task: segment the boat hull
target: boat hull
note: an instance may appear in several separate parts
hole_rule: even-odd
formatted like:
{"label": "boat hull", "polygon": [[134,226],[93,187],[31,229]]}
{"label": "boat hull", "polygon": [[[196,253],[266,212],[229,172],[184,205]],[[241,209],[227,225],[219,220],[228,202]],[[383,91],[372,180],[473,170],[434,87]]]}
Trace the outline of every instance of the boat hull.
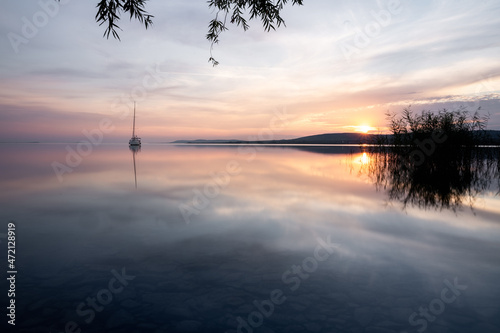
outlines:
{"label": "boat hull", "polygon": [[139,146],[141,145],[141,141],[140,138],[134,137],[129,140],[129,145],[132,146]]}

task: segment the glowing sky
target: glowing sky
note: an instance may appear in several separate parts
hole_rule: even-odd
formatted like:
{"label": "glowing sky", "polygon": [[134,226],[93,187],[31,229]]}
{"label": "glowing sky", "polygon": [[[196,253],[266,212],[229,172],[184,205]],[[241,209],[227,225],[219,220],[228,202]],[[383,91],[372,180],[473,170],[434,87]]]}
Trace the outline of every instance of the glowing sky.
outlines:
{"label": "glowing sky", "polygon": [[[153,28],[146,30],[137,22],[121,21],[121,42],[101,37],[105,29],[94,22],[96,1],[64,1],[52,15],[45,14],[41,4],[52,4],[52,0],[17,1],[0,0],[0,141],[76,141],[86,139],[81,131],[98,129],[100,120],[109,118],[113,129],[104,135],[105,142],[126,142],[131,134],[131,99],[138,101],[137,130],[144,142],[205,138],[245,139],[267,133],[266,138],[289,138],[320,133],[386,130],[385,111],[398,111],[411,103],[414,110],[466,107],[473,111],[479,107],[491,116],[488,128],[500,130],[500,1],[408,1],[306,0],[303,7],[288,7],[283,13],[287,26],[266,34],[258,21],[252,21],[248,32],[232,26],[223,35],[213,54],[221,64],[214,69],[208,62],[210,45],[205,39],[208,23],[214,16],[204,1],[169,0],[165,1],[151,0],[146,9],[155,16]],[[281,122],[277,128],[269,125],[278,113]],[[39,25],[30,31],[27,21]]]}

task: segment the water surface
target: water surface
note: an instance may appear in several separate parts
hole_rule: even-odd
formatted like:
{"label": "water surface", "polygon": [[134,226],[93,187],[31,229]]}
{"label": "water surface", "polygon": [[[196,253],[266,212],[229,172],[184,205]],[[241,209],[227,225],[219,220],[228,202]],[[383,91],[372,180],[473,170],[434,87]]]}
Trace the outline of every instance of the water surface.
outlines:
{"label": "water surface", "polygon": [[[16,222],[17,304],[16,331],[21,332],[63,332],[67,329],[84,332],[485,332],[499,332],[500,266],[500,201],[496,182],[455,210],[405,205],[389,196],[386,188],[377,187],[369,170],[374,158],[356,146],[332,147],[188,146],[145,145],[138,151],[132,151],[125,145],[100,145],[80,160],[67,160],[67,144],[0,144],[1,170],[0,219],[4,234],[9,220]],[[53,165],[64,165],[66,172],[57,176]]]}

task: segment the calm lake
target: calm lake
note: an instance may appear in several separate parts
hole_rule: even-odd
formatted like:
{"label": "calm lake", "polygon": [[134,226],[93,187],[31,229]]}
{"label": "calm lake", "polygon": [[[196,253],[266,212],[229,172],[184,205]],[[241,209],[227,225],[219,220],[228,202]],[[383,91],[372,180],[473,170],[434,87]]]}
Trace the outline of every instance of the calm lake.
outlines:
{"label": "calm lake", "polygon": [[[76,149],[76,144],[1,144],[0,238],[3,257],[7,251],[7,224],[13,220],[16,236],[15,332],[402,332],[500,332],[500,201],[497,169],[490,170],[492,176],[480,190],[455,192],[453,209],[416,198],[405,203],[389,194],[412,181],[398,178],[399,184],[378,182],[373,171],[374,156],[357,146],[334,147],[144,145],[139,151],[131,151],[127,145],[100,145],[82,156],[68,153],[67,146]],[[7,306],[6,291],[10,288],[3,280],[1,306]],[[427,186],[421,189],[427,198],[436,198],[435,192]],[[3,315],[3,326],[9,318]]]}

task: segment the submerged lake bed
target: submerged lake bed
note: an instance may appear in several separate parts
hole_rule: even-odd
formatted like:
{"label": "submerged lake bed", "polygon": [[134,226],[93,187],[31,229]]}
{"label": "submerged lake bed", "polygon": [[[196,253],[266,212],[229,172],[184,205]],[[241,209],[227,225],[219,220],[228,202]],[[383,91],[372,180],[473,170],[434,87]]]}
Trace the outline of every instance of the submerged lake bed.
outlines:
{"label": "submerged lake bed", "polygon": [[[80,160],[68,160],[67,144],[1,144],[2,170],[1,218],[6,234],[8,221],[14,221],[16,228],[16,327],[22,332],[276,332],[494,332],[500,331],[500,285],[500,196],[496,178],[453,209],[405,204],[390,195],[390,184],[374,180],[373,165],[378,159],[359,146],[160,145],[146,144],[132,151],[125,145],[102,144]],[[398,178],[401,184],[415,184],[408,180]]]}

